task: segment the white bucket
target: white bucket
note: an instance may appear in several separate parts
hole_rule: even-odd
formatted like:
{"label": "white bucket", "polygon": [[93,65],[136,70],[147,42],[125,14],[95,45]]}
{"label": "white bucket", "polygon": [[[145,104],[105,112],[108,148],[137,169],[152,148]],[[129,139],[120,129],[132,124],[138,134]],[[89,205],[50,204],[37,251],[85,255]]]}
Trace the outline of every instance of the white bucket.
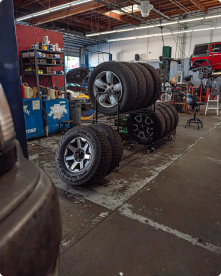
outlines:
{"label": "white bucket", "polygon": [[53,100],[55,99],[55,90],[53,89],[47,88],[48,90],[48,96],[50,96],[50,99]]}
{"label": "white bucket", "polygon": [[27,85],[25,83],[24,85],[24,89],[25,99],[28,99],[33,98],[33,89]]}

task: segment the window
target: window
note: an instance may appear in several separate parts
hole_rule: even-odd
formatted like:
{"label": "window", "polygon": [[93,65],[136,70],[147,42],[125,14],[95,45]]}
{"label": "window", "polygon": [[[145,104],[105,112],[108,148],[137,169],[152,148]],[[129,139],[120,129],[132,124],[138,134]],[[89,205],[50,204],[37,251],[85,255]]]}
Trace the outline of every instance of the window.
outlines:
{"label": "window", "polygon": [[213,44],[212,47],[211,53],[220,53],[221,51],[221,44]]}
{"label": "window", "polygon": [[66,73],[72,69],[80,67],[80,59],[79,57],[65,56],[65,63],[66,69]]}
{"label": "window", "polygon": [[194,55],[204,55],[208,54],[208,51],[209,45],[207,44],[203,45],[200,45],[195,47]]}

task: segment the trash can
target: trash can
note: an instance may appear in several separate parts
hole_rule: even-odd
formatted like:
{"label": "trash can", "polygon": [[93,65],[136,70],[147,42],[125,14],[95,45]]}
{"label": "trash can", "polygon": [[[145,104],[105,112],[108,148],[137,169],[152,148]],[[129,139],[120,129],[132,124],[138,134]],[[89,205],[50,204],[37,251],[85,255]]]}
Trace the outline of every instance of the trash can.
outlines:
{"label": "trash can", "polygon": [[81,124],[81,100],[69,100],[69,108],[70,116],[70,120],[73,120],[72,124],[71,122],[71,127],[73,127]]}

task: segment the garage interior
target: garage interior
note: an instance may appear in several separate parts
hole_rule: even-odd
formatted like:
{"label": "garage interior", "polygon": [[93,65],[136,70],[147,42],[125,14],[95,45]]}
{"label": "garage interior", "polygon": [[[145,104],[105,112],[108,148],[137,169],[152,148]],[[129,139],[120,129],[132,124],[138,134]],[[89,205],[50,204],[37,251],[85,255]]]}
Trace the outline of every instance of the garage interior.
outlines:
{"label": "garage interior", "polygon": [[[59,268],[53,272],[39,264],[39,270],[17,270],[13,257],[11,266],[5,262],[10,255],[3,247],[6,239],[0,233],[0,276],[26,275],[95,276],[133,276],[137,275],[174,276],[221,276],[221,151],[220,147],[221,127],[220,102],[221,81],[221,0],[152,0],[148,1],[78,0],[0,0],[0,49],[0,93],[1,84],[7,98],[14,122],[14,128],[24,156],[50,177],[57,191],[62,232],[59,242]],[[28,252],[27,263],[31,264],[32,253]],[[42,221],[46,229],[52,221]],[[25,246],[20,241],[18,253]],[[0,211],[0,231],[3,223]],[[21,241],[30,234],[24,232]],[[44,240],[44,232],[39,232],[39,236]],[[0,195],[2,177],[0,172]],[[0,115],[0,135],[2,121]]]}

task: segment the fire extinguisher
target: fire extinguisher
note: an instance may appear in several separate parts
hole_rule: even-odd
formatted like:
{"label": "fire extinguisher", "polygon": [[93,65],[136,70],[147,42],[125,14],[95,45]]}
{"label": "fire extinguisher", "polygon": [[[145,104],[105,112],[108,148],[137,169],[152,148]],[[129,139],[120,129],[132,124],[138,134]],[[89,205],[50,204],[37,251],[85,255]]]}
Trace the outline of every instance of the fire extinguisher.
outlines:
{"label": "fire extinguisher", "polygon": [[22,84],[21,83],[22,95],[23,100],[25,98],[24,89],[24,85]]}

